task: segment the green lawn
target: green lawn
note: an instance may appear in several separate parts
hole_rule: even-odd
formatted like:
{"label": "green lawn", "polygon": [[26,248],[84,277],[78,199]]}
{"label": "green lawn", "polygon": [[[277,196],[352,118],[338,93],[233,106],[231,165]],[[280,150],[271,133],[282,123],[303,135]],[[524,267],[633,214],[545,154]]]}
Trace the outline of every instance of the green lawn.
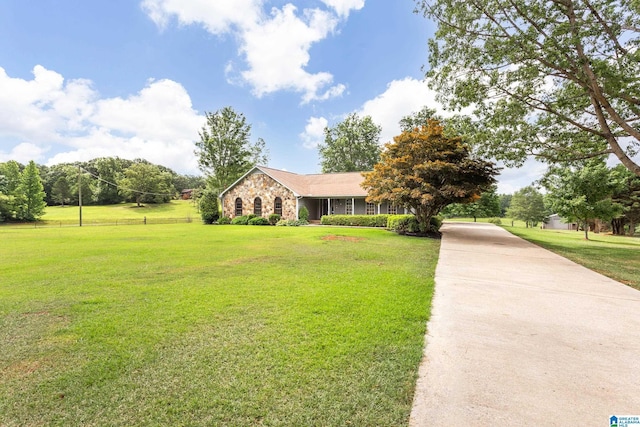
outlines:
{"label": "green lawn", "polygon": [[[516,235],[567,258],[590,269],[640,290],[640,237],[616,236],[606,233],[589,233],[589,240],[584,240],[584,232],[557,230],[543,230],[538,227],[532,228],[526,228],[524,222],[501,217],[502,227]],[[453,218],[446,221],[458,221],[473,222],[473,218]],[[476,222],[488,222],[490,218],[478,218]]]}
{"label": "green lawn", "polygon": [[612,278],[640,290],[640,238],[635,238],[624,236],[615,236],[604,233],[589,233],[589,240],[584,240],[584,232],[556,230],[543,230],[539,228],[526,228],[522,226],[505,226],[504,228],[514,234],[540,246],[550,250],[590,269]]}
{"label": "green lawn", "polygon": [[0,228],[0,425],[185,425],[392,426],[407,425],[431,300],[439,241],[404,237],[383,230],[304,227],[205,226],[194,224],[36,229]]}
{"label": "green lawn", "polygon": [[[172,218],[183,219],[190,218],[196,221],[200,222],[200,215],[195,206],[192,200],[174,200],[169,203],[157,204],[146,204],[140,208],[134,203],[126,203],[113,205],[97,206],[83,206],[82,210],[83,218],[83,223],[89,225],[95,222],[102,223],[129,220],[141,220],[145,217],[150,220],[154,220]],[[68,224],[77,224],[79,219],[79,206],[48,206],[41,220],[49,223],[62,222],[63,225]]]}

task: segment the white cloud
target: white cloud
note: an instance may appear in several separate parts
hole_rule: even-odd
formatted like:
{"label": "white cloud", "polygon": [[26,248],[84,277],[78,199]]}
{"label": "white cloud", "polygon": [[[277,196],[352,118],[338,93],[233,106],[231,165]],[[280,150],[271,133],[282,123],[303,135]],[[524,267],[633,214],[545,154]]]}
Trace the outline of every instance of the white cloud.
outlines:
{"label": "white cloud", "polygon": [[209,33],[216,34],[223,34],[230,31],[235,27],[242,28],[248,28],[254,25],[260,18],[263,0],[217,0],[213,1],[207,0],[143,0],[141,6],[147,15],[161,28],[165,28],[174,15],[180,25],[202,24]]}
{"label": "white cloud", "polygon": [[61,75],[38,65],[33,69],[34,79],[30,80],[11,78],[0,67],[0,143],[4,149],[0,151],[0,159],[13,159],[24,162],[32,159],[49,164],[64,162],[81,161],[103,156],[118,156],[130,159],[141,158],[170,167],[182,173],[197,173],[197,165],[193,143],[198,137],[198,131],[204,123],[204,117],[193,110],[190,97],[183,86],[171,80],[150,81],[141,91],[126,98],[110,98],[100,99],[88,80],[71,80],[66,83]]}
{"label": "white cloud", "polygon": [[305,131],[299,135],[303,142],[303,147],[310,149],[316,149],[318,145],[324,142],[324,130],[328,124],[328,120],[323,117],[310,117],[307,122],[307,124],[305,127]]}
{"label": "white cloud", "polygon": [[337,26],[337,19],[330,13],[316,9],[303,11],[304,20],[297,16],[295,6],[287,4],[281,10],[273,8],[271,19],[263,21],[263,24],[244,31],[241,51],[244,55],[250,68],[240,74],[252,85],[254,94],[258,97],[281,90],[292,90],[303,93],[303,102],[324,99],[341,94],[345,86],[331,87],[322,94],[317,93],[332,83],[334,76],[325,72],[312,74],[304,70],[310,59],[309,50],[312,44],[325,38]]}
{"label": "white cloud", "polygon": [[374,122],[382,127],[381,138],[381,142],[385,143],[390,141],[400,133],[400,129],[399,122],[401,118],[414,112],[421,110],[425,106],[435,109],[443,115],[444,109],[435,99],[435,93],[429,89],[424,81],[408,77],[401,80],[395,80],[388,84],[386,91],[379,95],[373,99],[366,101],[358,112],[358,114],[371,116]]}
{"label": "white cloud", "polygon": [[[385,143],[393,140],[400,132],[399,122],[402,117],[418,111],[425,106],[434,109],[443,117],[449,117],[455,113],[444,110],[443,106],[435,100],[436,94],[428,88],[426,82],[408,77],[401,80],[395,80],[388,84],[386,91],[372,99],[365,102],[357,113],[361,115],[370,115],[375,123],[382,127],[381,142]],[[546,170],[546,165],[531,159],[526,162],[521,168],[504,168],[498,179],[498,189],[499,193],[511,194],[519,189],[528,185],[541,178]],[[471,114],[471,109],[466,109],[460,114]]]}
{"label": "white cloud", "polygon": [[239,41],[239,52],[248,67],[235,76],[235,67],[229,62],[225,69],[228,83],[241,82],[249,84],[257,97],[284,90],[302,93],[302,102],[320,101],[339,96],[345,91],[344,84],[333,84],[333,75],[328,72],[308,72],[311,45],[321,41],[334,32],[341,19],[346,19],[350,11],[364,7],[364,0],[323,0],[324,4],[332,9],[306,8],[300,11],[291,2],[279,8],[273,7],[269,14],[263,11],[264,0],[220,0],[216,1],[194,0],[144,0],[141,7],[160,28],[164,28],[173,16],[182,25],[200,24],[210,33],[218,35],[233,34]]}
{"label": "white cloud", "polygon": [[344,17],[348,16],[351,10],[360,10],[365,5],[365,0],[322,0],[322,2],[328,6],[333,8],[339,16]]}
{"label": "white cloud", "polygon": [[21,143],[11,148],[10,152],[4,152],[0,150],[0,162],[4,162],[12,160],[25,164],[32,160],[38,163],[42,162],[47,149],[31,143]]}
{"label": "white cloud", "polygon": [[38,65],[33,68],[34,79],[28,81],[21,79],[8,77],[4,69],[0,67],[0,138],[6,136],[18,137],[28,140],[37,140],[45,143],[57,140],[56,131],[60,126],[67,122],[75,129],[79,127],[82,120],[91,112],[89,103],[93,96],[93,92],[88,81],[82,80],[70,80],[65,86],[64,79],[60,74]]}

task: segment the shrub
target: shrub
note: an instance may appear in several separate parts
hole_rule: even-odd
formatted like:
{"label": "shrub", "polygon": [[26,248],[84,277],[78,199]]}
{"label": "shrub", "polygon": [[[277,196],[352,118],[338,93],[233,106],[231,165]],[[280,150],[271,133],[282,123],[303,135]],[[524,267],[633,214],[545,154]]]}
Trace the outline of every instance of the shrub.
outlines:
{"label": "shrub", "polygon": [[442,224],[442,219],[439,217],[435,216],[430,218],[429,231],[438,232]]}
{"label": "shrub", "polygon": [[268,221],[270,225],[275,225],[280,221],[281,217],[279,214],[277,214],[273,213],[275,214],[270,214],[268,218]]}
{"label": "shrub", "polygon": [[500,218],[494,217],[495,218],[491,218],[487,221],[490,223],[498,225],[501,225],[502,223]]}
{"label": "shrub", "polygon": [[350,226],[373,227],[386,227],[387,225],[389,215],[385,214],[379,215],[326,215],[321,218],[321,224],[326,225]]}
{"label": "shrub", "polygon": [[223,217],[219,219],[218,220],[218,224],[223,225],[231,224],[231,219],[228,217]]}
{"label": "shrub", "polygon": [[261,217],[255,217],[248,220],[248,225],[270,225],[269,221],[267,218]]}
{"label": "shrub", "polygon": [[232,219],[231,222],[232,225],[247,225],[249,220],[248,216],[239,216]]}
{"label": "shrub", "polygon": [[211,224],[217,220],[219,215],[218,206],[218,198],[216,194],[211,190],[207,188],[202,194],[198,202],[198,206],[202,219],[205,224]]}
{"label": "shrub", "polygon": [[300,220],[281,220],[276,223],[276,226],[296,226],[309,225],[308,221]]}
{"label": "shrub", "polygon": [[306,206],[302,206],[299,210],[298,218],[302,221],[308,221],[309,217],[309,212]]}
{"label": "shrub", "polygon": [[400,234],[411,233],[418,233],[420,229],[418,222],[415,215],[409,214],[403,215],[388,215],[387,228]]}
{"label": "shrub", "polygon": [[250,220],[259,216],[254,213],[251,214],[248,214],[247,217],[248,220]]}

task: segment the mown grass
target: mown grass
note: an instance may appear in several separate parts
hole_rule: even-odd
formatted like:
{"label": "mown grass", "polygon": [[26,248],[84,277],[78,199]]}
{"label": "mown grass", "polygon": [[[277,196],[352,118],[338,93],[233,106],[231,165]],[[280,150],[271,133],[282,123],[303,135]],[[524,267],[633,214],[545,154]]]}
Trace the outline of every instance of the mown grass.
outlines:
{"label": "mown grass", "polygon": [[[539,227],[527,228],[523,221],[501,218],[501,226],[513,234],[554,252],[590,269],[640,290],[640,237],[616,236],[606,233],[589,233],[589,240],[584,240],[584,232],[542,229]],[[473,218],[453,218],[446,221],[456,221],[473,222]],[[477,218],[477,222],[488,222],[490,218]]]}
{"label": "mown grass", "polygon": [[[189,217],[198,220],[200,216],[192,200],[174,200],[169,203],[155,204],[145,204],[141,207],[137,207],[136,203],[125,203],[113,205],[96,206],[92,205],[82,207],[83,220],[88,221],[107,221],[117,219],[143,219],[144,217],[151,218],[185,218]],[[78,221],[79,215],[79,206],[48,206],[41,220],[46,221]]]}
{"label": "mown grass", "polygon": [[385,426],[407,425],[431,299],[439,241],[403,237],[381,230],[232,226],[171,225],[37,229],[0,228],[0,413],[0,425],[215,425],[326,426],[333,425]]}
{"label": "mown grass", "polygon": [[636,238],[624,236],[615,236],[603,233],[589,233],[589,240],[584,239],[584,232],[557,230],[545,230],[538,228],[526,228],[522,226],[505,226],[504,228],[512,233],[529,241],[554,252],[588,268],[640,290],[640,238]]}

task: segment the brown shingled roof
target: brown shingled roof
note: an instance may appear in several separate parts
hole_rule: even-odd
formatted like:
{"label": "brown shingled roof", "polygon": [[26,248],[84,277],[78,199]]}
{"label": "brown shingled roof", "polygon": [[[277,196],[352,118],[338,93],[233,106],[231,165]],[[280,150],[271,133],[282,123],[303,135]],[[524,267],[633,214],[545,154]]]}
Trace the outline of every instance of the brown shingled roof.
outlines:
{"label": "brown shingled roof", "polygon": [[[258,169],[289,189],[299,196],[308,197],[364,197],[368,194],[360,185],[364,179],[361,172],[300,175],[294,173],[262,166],[258,166],[248,173],[251,173],[254,169]],[[230,187],[230,188],[236,185],[240,180]]]}

